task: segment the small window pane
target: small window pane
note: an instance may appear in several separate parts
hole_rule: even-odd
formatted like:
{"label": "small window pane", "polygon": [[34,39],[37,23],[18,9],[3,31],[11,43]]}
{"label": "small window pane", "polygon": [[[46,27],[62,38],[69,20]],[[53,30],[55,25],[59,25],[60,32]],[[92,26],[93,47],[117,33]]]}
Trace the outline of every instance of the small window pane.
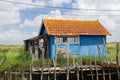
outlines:
{"label": "small window pane", "polygon": [[67,37],[63,37],[63,42],[67,42]]}

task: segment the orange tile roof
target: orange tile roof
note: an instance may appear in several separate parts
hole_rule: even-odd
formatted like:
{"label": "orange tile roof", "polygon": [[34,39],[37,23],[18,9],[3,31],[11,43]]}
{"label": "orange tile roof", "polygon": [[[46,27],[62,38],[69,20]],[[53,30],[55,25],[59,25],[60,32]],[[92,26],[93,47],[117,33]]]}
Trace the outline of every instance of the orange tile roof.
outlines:
{"label": "orange tile roof", "polygon": [[83,20],[64,20],[50,19],[43,19],[43,22],[47,31],[49,35],[60,36],[71,36],[86,35],[112,35],[103,27],[104,26],[100,24],[98,20],[88,20],[90,21],[86,20],[87,21]]}

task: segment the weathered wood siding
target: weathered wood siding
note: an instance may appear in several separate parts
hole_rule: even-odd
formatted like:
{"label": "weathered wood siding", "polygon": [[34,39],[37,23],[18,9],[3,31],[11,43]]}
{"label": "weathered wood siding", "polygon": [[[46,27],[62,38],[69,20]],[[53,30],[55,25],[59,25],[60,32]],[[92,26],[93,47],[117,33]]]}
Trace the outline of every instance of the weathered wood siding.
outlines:
{"label": "weathered wood siding", "polygon": [[[92,56],[98,56],[98,50],[97,45],[101,46],[100,47],[100,51],[102,56],[105,56],[105,50],[103,38],[104,38],[105,42],[106,40],[106,36],[80,36],[80,55],[85,56],[89,56],[89,53],[91,53]],[[90,47],[91,50],[89,50]],[[90,51],[91,52],[89,52],[89,51]]]}
{"label": "weathered wood siding", "polygon": [[[105,56],[105,50],[103,38],[106,42],[106,36],[80,36],[79,39],[79,44],[69,44],[68,42],[68,46],[67,44],[61,45],[63,44],[59,45],[61,44],[57,45],[55,43],[55,37],[53,36],[48,37],[50,38],[50,53],[49,51],[50,57],[55,57],[56,55],[57,54],[58,54],[58,49],[56,48],[60,46],[62,48],[59,48],[59,50],[64,51],[66,50],[64,49],[68,49],[66,51],[70,51],[69,54],[76,54],[82,56],[89,56],[89,54],[90,52],[92,56],[98,56],[98,49],[97,45],[99,45],[100,49],[101,56]],[[89,50],[90,47],[91,50]],[[67,48],[65,47],[67,46]]]}

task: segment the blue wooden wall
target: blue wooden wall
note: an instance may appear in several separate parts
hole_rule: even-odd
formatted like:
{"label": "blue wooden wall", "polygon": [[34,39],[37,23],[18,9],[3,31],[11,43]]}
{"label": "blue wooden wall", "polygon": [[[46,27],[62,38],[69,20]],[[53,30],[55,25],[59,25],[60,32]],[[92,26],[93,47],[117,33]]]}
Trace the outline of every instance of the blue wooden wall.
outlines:
{"label": "blue wooden wall", "polygon": [[46,34],[47,34],[47,32],[45,28],[44,24],[42,24],[41,30],[39,34],[41,35]]}
{"label": "blue wooden wall", "polygon": [[[80,55],[85,56],[89,56],[89,53],[93,56],[98,56],[98,52],[97,43],[100,47],[102,57],[103,56],[105,56],[105,50],[103,38],[104,38],[105,42],[106,40],[106,36],[80,36]],[[89,52],[89,51],[90,51],[91,52]]]}
{"label": "blue wooden wall", "polygon": [[[79,38],[80,42],[80,46],[78,48],[78,44],[70,44],[69,46],[69,50],[70,50],[74,51],[71,53],[70,51],[69,54],[75,53],[73,54],[77,54],[81,56],[89,56],[90,53],[92,57],[93,56],[98,56],[98,50],[97,45],[101,46],[100,47],[101,52],[100,50],[102,56],[105,56],[105,51],[103,39],[103,37],[106,42],[106,36],[80,36],[80,40]],[[56,49],[54,36],[50,36],[49,39],[50,37],[50,52],[49,55],[50,53],[50,58],[57,56],[56,55]]]}
{"label": "blue wooden wall", "polygon": [[68,53],[70,54],[77,54],[78,56],[79,52],[79,48],[78,44],[70,44],[69,46],[69,50],[73,51]]}
{"label": "blue wooden wall", "polygon": [[54,38],[56,37],[52,36],[49,36],[50,42],[50,50],[49,54],[50,58],[52,58],[56,56],[56,50],[55,43],[55,39]]}

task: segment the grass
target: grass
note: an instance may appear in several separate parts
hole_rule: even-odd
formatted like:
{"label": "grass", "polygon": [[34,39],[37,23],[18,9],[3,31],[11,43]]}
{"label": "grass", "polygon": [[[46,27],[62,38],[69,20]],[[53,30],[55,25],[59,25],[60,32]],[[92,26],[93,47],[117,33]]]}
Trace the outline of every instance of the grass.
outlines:
{"label": "grass", "polygon": [[24,51],[24,47],[22,46],[0,46],[1,51],[0,54],[0,62],[4,54],[2,53],[5,53],[6,57],[5,61],[0,67],[0,71],[9,70],[9,69],[19,71],[23,69],[24,67],[24,69],[30,66],[27,65],[30,64],[31,60],[31,58],[29,54],[30,53],[28,53]]}
{"label": "grass", "polygon": [[[25,70],[29,68],[29,64],[31,63],[31,58],[29,54],[30,53],[25,52],[24,49],[23,45],[10,45],[8,46],[0,45],[0,62],[3,56],[4,56],[3,53],[5,53],[6,57],[6,59],[4,63],[0,66],[0,71],[9,70],[21,71],[22,69],[26,69]],[[117,43],[109,43],[108,45],[107,43],[107,47],[108,59],[111,60],[111,58],[114,62],[116,59],[116,46],[115,44]],[[65,56],[64,58],[63,55],[58,55],[57,58],[57,66],[61,67],[65,67],[67,64],[66,65],[67,60]],[[83,64],[87,64],[91,63],[90,62],[89,63],[90,59],[92,64],[96,64],[94,63],[95,57],[91,57],[85,56],[86,57],[82,57],[83,63]],[[44,66],[46,67],[50,66],[50,67],[54,66],[53,61],[53,59],[46,59],[44,60],[45,62]],[[41,59],[37,60],[36,59],[33,63],[33,66],[37,68],[38,68],[42,66],[41,63]],[[80,57],[79,57],[75,59],[75,62],[78,62],[80,65]],[[100,64],[100,58],[98,57],[96,57],[97,64]],[[72,57],[69,57],[69,61],[71,65],[73,62]],[[102,58],[103,61],[106,58]],[[120,51],[119,52],[119,58],[120,56]],[[119,48],[120,50],[120,45],[119,44]]]}
{"label": "grass", "polygon": [[[108,60],[111,61],[109,60],[116,61],[116,43],[109,43],[107,44],[107,48]],[[120,49],[119,51],[118,55],[119,53],[118,57],[120,58]],[[120,48],[120,42],[119,44],[119,50]]]}

